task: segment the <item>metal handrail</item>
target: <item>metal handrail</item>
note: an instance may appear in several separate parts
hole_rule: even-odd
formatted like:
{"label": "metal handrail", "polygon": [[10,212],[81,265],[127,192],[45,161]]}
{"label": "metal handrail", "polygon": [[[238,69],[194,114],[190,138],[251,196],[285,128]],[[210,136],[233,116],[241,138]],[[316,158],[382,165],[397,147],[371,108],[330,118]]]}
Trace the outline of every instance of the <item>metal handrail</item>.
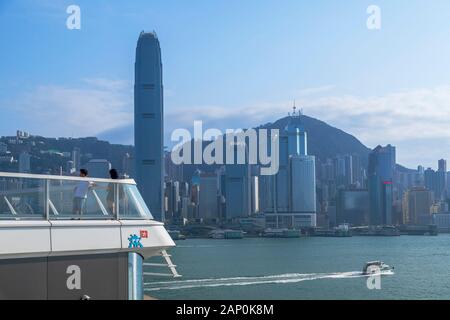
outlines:
{"label": "metal handrail", "polygon": [[[121,180],[115,179],[87,178],[63,176],[18,173],[0,172],[0,182],[2,178],[11,179],[33,179],[45,181],[45,188],[38,188],[32,187],[30,191],[26,189],[20,190],[15,190],[0,192],[0,200],[2,196],[9,210],[13,216],[19,216],[19,212],[16,210],[7,197],[9,195],[36,193],[44,195],[44,211],[42,216],[42,220],[46,220],[70,218],[77,218],[77,215],[61,215],[51,196],[52,192],[66,191],[74,187],[65,185],[61,181],[76,182],[90,182],[93,186],[103,184],[114,185],[114,201],[116,209],[115,212],[109,212],[99,195],[94,189],[91,189],[94,199],[101,211],[103,219],[99,217],[100,221],[106,218],[111,218],[115,220],[120,220],[119,209],[120,197],[119,186],[123,186],[122,189],[135,188],[136,182],[132,179],[125,179]],[[125,213],[126,219],[139,220],[152,220],[152,217],[147,215],[148,210],[142,205],[133,192],[127,192],[128,196],[132,198],[132,204],[140,215],[136,217],[128,217]],[[84,220],[84,216],[78,217]]]}
{"label": "metal handrail", "polygon": [[115,179],[95,178],[87,177],[87,178],[71,176],[48,175],[38,174],[13,173],[9,172],[0,172],[0,178],[4,177],[7,178],[13,178],[36,179],[42,179],[58,181],[64,180],[65,181],[86,181],[104,183],[127,184],[137,185],[134,179]]}

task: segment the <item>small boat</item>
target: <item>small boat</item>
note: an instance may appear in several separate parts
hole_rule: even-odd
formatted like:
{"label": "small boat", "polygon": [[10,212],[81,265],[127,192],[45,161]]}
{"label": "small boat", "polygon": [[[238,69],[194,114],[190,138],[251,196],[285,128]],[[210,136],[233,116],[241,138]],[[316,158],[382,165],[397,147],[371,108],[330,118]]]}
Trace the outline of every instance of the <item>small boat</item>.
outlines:
{"label": "small boat", "polygon": [[394,269],[393,265],[392,267],[388,265],[381,261],[372,261],[366,263],[363,268],[363,273],[364,275],[368,275],[376,273],[379,273],[387,271],[393,271]]}

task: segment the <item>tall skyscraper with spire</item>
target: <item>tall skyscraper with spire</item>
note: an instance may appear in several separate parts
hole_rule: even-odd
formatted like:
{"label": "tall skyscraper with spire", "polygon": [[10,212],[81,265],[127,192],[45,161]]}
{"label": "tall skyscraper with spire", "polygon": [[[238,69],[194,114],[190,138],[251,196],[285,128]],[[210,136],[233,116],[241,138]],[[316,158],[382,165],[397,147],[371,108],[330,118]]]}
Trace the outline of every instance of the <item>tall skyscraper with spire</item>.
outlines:
{"label": "tall skyscraper with spire", "polygon": [[316,227],[316,192],[315,169],[315,156],[308,155],[307,142],[307,133],[302,123],[301,119],[303,115],[301,110],[297,112],[294,104],[294,109],[287,126],[285,130],[288,137],[288,141],[289,171],[290,207],[290,211],[293,215],[293,221],[297,220],[297,225]]}
{"label": "tall skyscraper with spire", "polygon": [[135,108],[135,119],[134,123],[135,137],[135,177],[139,190],[142,195],[154,218],[160,221],[164,221],[163,196],[164,198],[163,185],[163,99],[162,66],[160,45],[157,36],[154,32],[150,33],[141,32],[138,41],[136,51],[134,100]]}
{"label": "tall skyscraper with spire", "polygon": [[279,140],[280,145],[279,154],[279,170],[276,175],[267,177],[262,177],[261,181],[262,197],[262,201],[266,218],[266,226],[273,228],[302,228],[315,227],[317,223],[316,210],[315,156],[308,155],[307,133],[302,123],[303,114],[294,105],[293,112],[289,114],[287,125],[281,130]]}

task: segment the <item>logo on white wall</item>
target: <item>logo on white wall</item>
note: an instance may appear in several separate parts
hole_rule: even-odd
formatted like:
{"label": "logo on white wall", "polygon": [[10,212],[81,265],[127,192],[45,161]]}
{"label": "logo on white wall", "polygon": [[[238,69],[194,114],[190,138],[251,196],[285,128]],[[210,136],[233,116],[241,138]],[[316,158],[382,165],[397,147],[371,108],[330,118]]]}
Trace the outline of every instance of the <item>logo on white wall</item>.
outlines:
{"label": "logo on white wall", "polygon": [[70,275],[67,279],[66,284],[68,289],[71,290],[80,290],[81,288],[81,270],[79,266],[75,265],[71,265],[67,267],[66,273]]}

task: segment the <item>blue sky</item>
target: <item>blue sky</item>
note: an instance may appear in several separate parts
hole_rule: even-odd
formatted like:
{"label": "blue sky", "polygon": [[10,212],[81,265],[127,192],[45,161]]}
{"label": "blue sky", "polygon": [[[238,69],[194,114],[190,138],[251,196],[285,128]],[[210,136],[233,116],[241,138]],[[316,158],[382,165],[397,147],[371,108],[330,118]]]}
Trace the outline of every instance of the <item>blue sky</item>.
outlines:
{"label": "blue sky", "polygon": [[[132,143],[134,52],[139,32],[156,30],[161,43],[164,69],[166,142],[173,129],[180,127],[192,128],[193,120],[203,120],[206,127],[231,128],[248,127],[274,120],[287,114],[295,98],[305,113],[353,134],[369,147],[389,143],[396,144],[399,163],[413,167],[419,164],[436,167],[437,160],[442,157],[450,159],[450,37],[450,2],[445,0],[422,1],[380,0],[313,1],[287,0],[194,0],[149,1],[79,0],[64,1],[50,0],[0,0],[0,135],[12,134],[19,129],[46,136],[99,136],[118,143]],[[66,25],[66,9],[72,3],[81,7],[81,30],[67,30]],[[367,30],[367,7],[372,4],[381,7],[382,30]]]}

